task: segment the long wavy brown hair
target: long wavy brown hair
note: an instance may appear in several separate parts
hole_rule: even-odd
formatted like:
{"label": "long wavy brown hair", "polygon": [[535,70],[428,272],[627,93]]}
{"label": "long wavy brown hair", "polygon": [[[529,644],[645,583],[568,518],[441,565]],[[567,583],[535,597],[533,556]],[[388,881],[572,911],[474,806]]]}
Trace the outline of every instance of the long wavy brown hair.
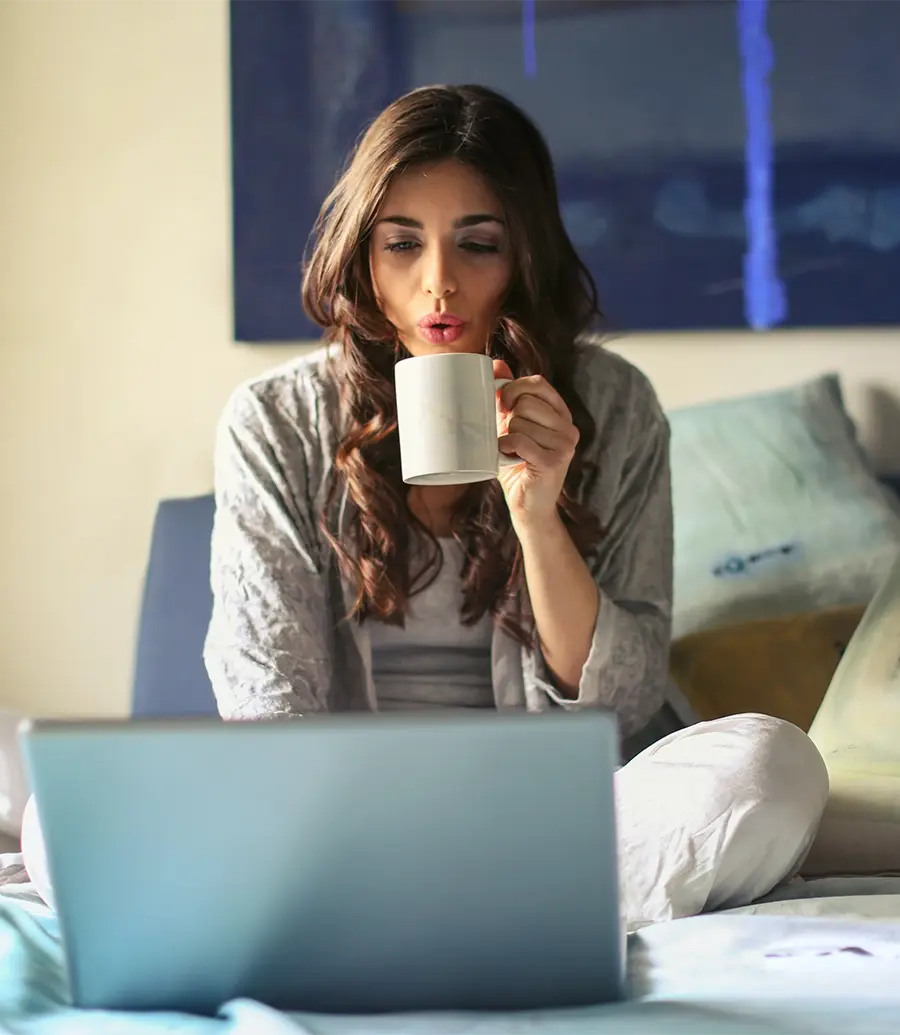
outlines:
{"label": "long wavy brown hair", "polygon": [[[488,347],[490,356],[506,361],[514,376],[545,375],[569,406],[581,436],[559,503],[560,513],[582,555],[587,555],[602,534],[597,517],[578,502],[595,473],[584,460],[596,428],[573,383],[576,339],[600,320],[595,283],[573,248],[562,222],[552,161],[547,145],[533,122],[509,100],[484,86],[422,87],[400,98],[375,119],[361,139],[344,172],[322,206],[304,268],[303,301],[306,312],[341,349],[335,376],[339,379],[343,421],[322,528],[336,554],[342,575],[356,588],[352,616],[403,626],[411,596],[429,584],[439,573],[443,558],[437,540],[409,509],[408,488],[402,481],[395,404],[394,365],[408,354],[376,303],[369,271],[369,239],[378,212],[393,177],[413,166],[454,158],[481,175],[503,207],[514,260],[511,281]],[[521,550],[498,481],[467,487],[453,512],[453,536],[464,548],[462,622],[473,625],[489,611],[510,635],[528,647],[535,647],[534,622],[524,606]],[[341,528],[334,523],[335,501],[346,490],[351,504]]]}

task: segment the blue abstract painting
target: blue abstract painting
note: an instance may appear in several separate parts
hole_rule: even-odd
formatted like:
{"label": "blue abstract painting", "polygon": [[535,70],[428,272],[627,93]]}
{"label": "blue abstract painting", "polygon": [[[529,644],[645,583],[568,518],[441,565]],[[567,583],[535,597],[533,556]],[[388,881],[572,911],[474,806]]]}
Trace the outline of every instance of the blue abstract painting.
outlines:
{"label": "blue abstract painting", "polygon": [[318,335],[302,314],[299,298],[301,258],[319,206],[365,124],[396,96],[428,83],[482,83],[506,93],[533,117],[547,138],[556,162],[565,223],[597,283],[605,312],[613,329],[647,330],[840,326],[900,324],[900,3],[881,0],[278,0],[230,0],[235,336],[241,341],[293,341]]}

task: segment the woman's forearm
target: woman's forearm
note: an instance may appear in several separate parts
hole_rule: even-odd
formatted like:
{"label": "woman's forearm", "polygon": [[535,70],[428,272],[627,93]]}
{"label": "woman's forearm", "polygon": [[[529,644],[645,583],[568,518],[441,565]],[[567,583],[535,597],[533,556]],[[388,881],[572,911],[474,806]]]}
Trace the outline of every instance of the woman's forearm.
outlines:
{"label": "woman's forearm", "polygon": [[589,570],[559,516],[555,515],[552,521],[537,527],[516,528],[522,548],[526,582],[544,659],[556,680],[558,692],[571,700],[577,697],[582,669],[590,651],[599,607],[599,591]]}

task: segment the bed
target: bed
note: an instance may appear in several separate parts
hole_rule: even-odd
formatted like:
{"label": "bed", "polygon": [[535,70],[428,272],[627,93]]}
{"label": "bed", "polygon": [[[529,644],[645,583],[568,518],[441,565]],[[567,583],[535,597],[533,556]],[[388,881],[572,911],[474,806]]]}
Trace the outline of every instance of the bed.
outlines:
{"label": "bed", "polygon": [[[598,1007],[520,1014],[431,1014],[349,1017],[278,1013],[251,1001],[224,1002],[216,1019],[171,1013],[110,1013],[74,1010],[69,1003],[64,964],[56,920],[27,881],[6,883],[0,891],[0,1032],[33,1035],[126,1035],[224,1033],[231,1035],[467,1035],[601,1035],[673,1033],[743,1035],[762,1033],[825,1035],[892,1035],[900,1029],[900,875],[794,881],[753,906],[655,925],[629,935],[627,1001]],[[21,856],[0,856],[0,872],[8,876],[20,873]]]}
{"label": "bed", "polygon": [[[416,1015],[369,1017],[286,1016],[249,1001],[224,1002],[216,1019],[172,1014],[115,1014],[79,1011],[71,1008],[57,923],[28,880],[19,854],[0,855],[0,1033],[126,1035],[134,1032],[343,1035],[503,1035],[517,1031],[541,1035],[653,1035],[658,1032],[876,1035],[900,1030],[900,873],[795,880],[750,906],[651,926],[629,933],[627,999],[621,1003],[578,1010],[506,1015]],[[736,412],[717,405],[672,415],[676,518],[682,521],[676,552],[683,569],[677,587],[683,635],[711,624],[719,611],[747,623],[769,615],[790,597],[808,609],[869,603],[896,556],[900,542],[900,507],[875,483],[861,456],[834,377],[822,377],[794,390],[736,401]],[[163,503],[157,517],[142,609],[133,704],[135,717],[216,713],[200,650],[209,612],[208,543],[214,503],[209,496]],[[777,544],[804,529],[800,563],[729,579],[709,578],[708,551],[740,542],[740,531],[726,523],[736,513],[751,533]],[[868,606],[869,625],[862,625],[844,655],[845,682],[862,688],[865,679],[852,674],[854,648],[863,662],[885,654],[876,641],[893,638],[900,601],[900,563],[890,600]],[[724,493],[725,503],[697,508],[691,504]],[[900,867],[900,853],[889,843],[890,868]],[[718,472],[741,470],[744,480],[722,479]],[[773,455],[781,458],[781,481],[773,473]],[[880,812],[872,817],[881,832],[888,825]],[[889,687],[883,673],[875,681],[879,693]],[[867,725],[890,730],[891,723],[870,720]],[[847,846],[857,851],[860,843],[853,834]],[[684,521],[693,506],[697,519]],[[740,425],[742,436],[726,433]]]}

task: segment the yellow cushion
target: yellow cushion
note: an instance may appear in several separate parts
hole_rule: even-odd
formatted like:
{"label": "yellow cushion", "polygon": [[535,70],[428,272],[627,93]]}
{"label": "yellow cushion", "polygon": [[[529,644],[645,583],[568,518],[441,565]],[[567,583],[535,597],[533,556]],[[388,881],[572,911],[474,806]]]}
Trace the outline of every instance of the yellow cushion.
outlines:
{"label": "yellow cushion", "polygon": [[864,612],[863,606],[849,606],[710,629],[688,635],[673,643],[671,655],[671,675],[701,719],[707,720],[744,712],[759,712],[787,720],[808,731],[840,660]]}

